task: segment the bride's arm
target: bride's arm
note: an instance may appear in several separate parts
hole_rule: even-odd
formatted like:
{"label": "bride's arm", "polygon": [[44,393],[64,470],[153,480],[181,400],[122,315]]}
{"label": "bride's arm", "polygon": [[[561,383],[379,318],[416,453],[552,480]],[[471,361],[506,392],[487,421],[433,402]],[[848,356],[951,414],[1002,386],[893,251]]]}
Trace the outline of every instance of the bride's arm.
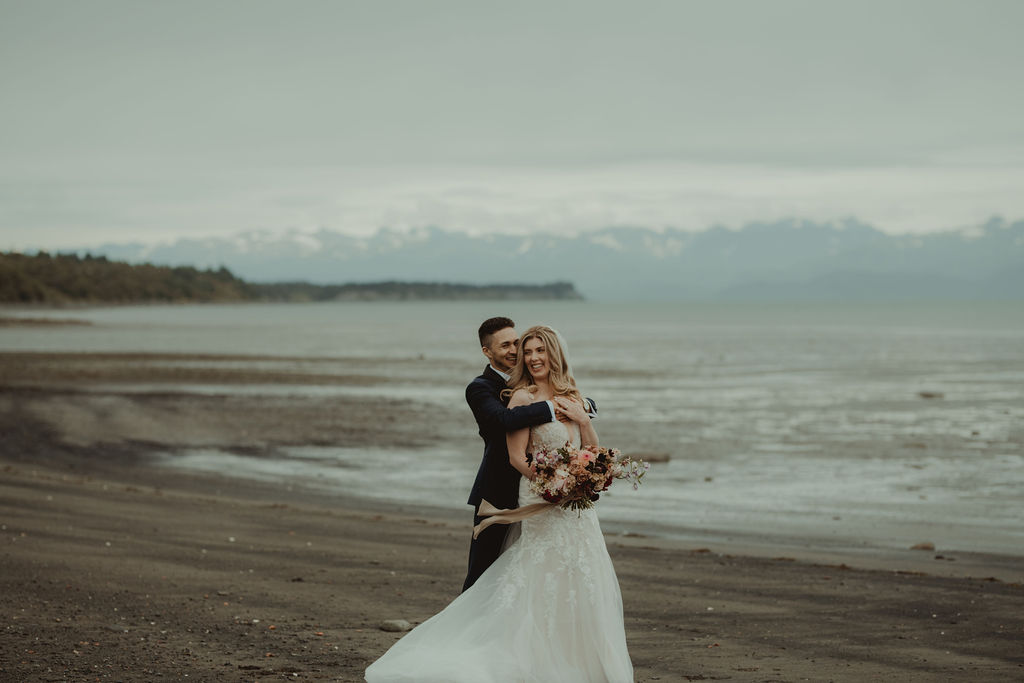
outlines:
{"label": "bride's arm", "polygon": [[574,422],[578,424],[580,430],[581,440],[581,445],[586,446],[599,446],[598,436],[585,407],[576,401],[563,396],[559,396],[554,399],[556,406]]}
{"label": "bride's arm", "polygon": [[[527,461],[526,450],[529,440],[529,428],[524,428],[512,432],[508,432],[506,436],[510,464],[527,479],[533,479],[534,473]],[[524,390],[517,390],[511,397],[508,405],[509,409],[522,405],[527,405],[529,401],[529,394]]]}
{"label": "bride's arm", "polygon": [[585,419],[580,425],[581,437],[581,445],[598,447],[599,445],[599,439],[597,434],[589,417],[584,413]]}

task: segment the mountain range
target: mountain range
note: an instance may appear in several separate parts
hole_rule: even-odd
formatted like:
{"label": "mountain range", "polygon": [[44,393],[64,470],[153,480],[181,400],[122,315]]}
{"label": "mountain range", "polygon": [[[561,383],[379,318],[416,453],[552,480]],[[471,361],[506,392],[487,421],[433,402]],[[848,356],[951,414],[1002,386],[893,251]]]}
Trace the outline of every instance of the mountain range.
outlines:
{"label": "mountain range", "polygon": [[225,266],[245,279],[256,282],[305,281],[316,283],[378,282],[387,280],[448,282],[482,284],[571,281],[586,298],[605,300],[751,300],[1024,299],[1024,221],[1010,223],[997,218],[966,230],[892,236],[854,219],[823,224],[800,220],[749,224],[737,230],[717,226],[698,233],[669,229],[659,231],[640,227],[610,227],[580,234],[474,235],[430,227],[403,232],[382,228],[370,237],[357,237],[325,229],[314,232],[247,231],[225,238],[182,239],[163,245],[105,244],[88,251],[119,260],[212,268]]}

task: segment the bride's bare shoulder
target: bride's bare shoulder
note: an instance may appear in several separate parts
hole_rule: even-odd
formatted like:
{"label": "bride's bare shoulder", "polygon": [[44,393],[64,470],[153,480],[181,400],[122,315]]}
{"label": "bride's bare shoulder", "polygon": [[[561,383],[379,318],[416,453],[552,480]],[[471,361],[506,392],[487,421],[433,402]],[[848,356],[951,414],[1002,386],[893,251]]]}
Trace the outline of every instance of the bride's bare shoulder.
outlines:
{"label": "bride's bare shoulder", "polygon": [[520,388],[513,392],[510,398],[508,406],[510,408],[529,404],[533,402],[533,397],[526,388]]}

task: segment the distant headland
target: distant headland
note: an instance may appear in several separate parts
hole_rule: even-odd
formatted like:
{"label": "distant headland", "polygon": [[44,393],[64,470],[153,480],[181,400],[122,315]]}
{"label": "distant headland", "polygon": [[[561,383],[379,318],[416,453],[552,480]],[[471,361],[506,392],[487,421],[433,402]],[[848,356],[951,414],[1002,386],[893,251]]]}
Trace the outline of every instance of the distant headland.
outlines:
{"label": "distant headland", "polygon": [[56,305],[159,303],[374,301],[447,300],[583,300],[571,282],[557,282],[542,284],[488,284],[480,285],[439,282],[410,282],[392,281],[322,285],[300,282],[254,283],[240,279],[226,268],[200,270],[190,266],[173,267],[112,261],[103,256],[39,253],[32,255],[0,251],[0,303]]}

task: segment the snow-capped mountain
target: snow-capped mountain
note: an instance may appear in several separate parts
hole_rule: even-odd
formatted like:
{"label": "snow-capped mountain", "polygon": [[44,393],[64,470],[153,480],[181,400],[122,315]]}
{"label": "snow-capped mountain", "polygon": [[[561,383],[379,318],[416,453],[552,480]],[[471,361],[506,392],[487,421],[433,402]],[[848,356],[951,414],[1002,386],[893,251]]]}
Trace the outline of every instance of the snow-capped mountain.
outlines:
{"label": "snow-capped mountain", "polygon": [[611,227],[581,234],[469,235],[431,227],[404,232],[382,229],[370,237],[354,237],[331,231],[272,233],[254,230],[226,238],[182,239],[167,245],[105,244],[89,251],[123,261],[206,267],[226,266],[242,278],[259,282],[303,280],[318,283],[370,282],[388,280],[476,283],[573,282],[586,297],[597,299],[791,299],[1024,298],[1024,220],[1011,224],[995,218],[971,230],[913,235],[892,236],[854,220],[828,225],[795,220],[750,224],[739,230],[716,227],[702,232],[658,231],[637,227]]}

